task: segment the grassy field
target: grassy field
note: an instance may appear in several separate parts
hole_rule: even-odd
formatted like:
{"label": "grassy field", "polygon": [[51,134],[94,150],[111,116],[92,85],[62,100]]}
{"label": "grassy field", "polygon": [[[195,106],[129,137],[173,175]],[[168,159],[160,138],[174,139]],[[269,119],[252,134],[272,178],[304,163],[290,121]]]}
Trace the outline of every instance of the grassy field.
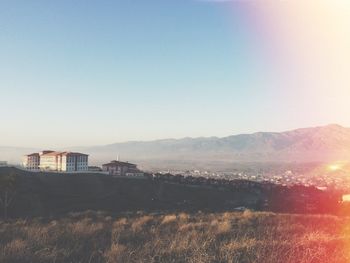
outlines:
{"label": "grassy field", "polygon": [[140,213],[115,216],[101,212],[95,212],[73,213],[63,217],[54,219],[38,218],[27,220],[20,219],[7,222],[0,222],[0,262],[16,262],[20,263],[31,262],[183,262],[335,262],[350,262],[350,219],[332,216],[288,215],[246,211],[242,213],[146,214]]}

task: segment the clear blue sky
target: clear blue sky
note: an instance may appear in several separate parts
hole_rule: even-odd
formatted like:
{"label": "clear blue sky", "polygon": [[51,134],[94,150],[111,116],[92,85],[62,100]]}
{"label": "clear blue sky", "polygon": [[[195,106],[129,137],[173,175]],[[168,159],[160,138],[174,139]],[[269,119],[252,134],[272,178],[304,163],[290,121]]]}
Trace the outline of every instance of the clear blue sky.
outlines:
{"label": "clear blue sky", "polygon": [[331,122],[345,122],[350,119],[338,114],[320,115],[308,109],[309,104],[291,89],[281,87],[289,82],[288,75],[280,79],[279,62],[274,61],[271,51],[263,50],[246,14],[244,4],[215,3],[215,1],[167,0],[127,0],[123,1],[43,0],[1,0],[0,5],[0,85],[1,97],[0,108],[1,116],[0,145],[50,147],[105,144],[130,140],[146,140],[172,137],[221,136],[244,132],[265,131],[276,131]]}

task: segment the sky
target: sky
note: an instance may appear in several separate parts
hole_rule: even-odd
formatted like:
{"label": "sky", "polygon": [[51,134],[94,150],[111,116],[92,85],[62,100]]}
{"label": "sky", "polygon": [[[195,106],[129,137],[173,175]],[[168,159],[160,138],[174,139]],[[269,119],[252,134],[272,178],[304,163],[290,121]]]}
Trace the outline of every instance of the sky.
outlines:
{"label": "sky", "polygon": [[0,146],[45,147],[55,147],[97,145],[133,140],[210,136],[222,136],[260,131],[278,131],[336,123],[350,127],[350,109],[348,100],[350,93],[350,2],[346,0],[238,0],[234,1],[216,0],[104,0],[98,1],[84,0],[0,0],[0,109],[1,115]]}

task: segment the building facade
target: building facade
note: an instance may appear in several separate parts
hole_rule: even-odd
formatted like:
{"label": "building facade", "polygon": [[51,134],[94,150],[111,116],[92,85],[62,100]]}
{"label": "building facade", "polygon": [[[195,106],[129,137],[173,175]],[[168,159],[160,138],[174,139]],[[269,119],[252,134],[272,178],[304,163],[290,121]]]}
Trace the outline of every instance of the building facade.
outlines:
{"label": "building facade", "polygon": [[31,170],[55,171],[60,172],[75,172],[88,171],[88,155],[80,153],[72,152],[62,152],[48,151],[44,151],[37,154],[31,154],[38,157],[39,161],[35,163],[35,169],[31,169],[34,167],[34,162],[29,162],[31,155],[26,155],[24,159],[28,161],[23,163],[25,168]]}
{"label": "building facade", "polygon": [[33,153],[31,154],[25,155],[23,159],[23,166],[28,170],[39,170],[40,164],[40,154],[38,153]]}
{"label": "building facade", "polygon": [[112,162],[102,165],[102,169],[104,172],[108,172],[108,174],[115,176],[142,176],[144,175],[143,172],[138,169],[136,164],[134,164],[126,162],[114,161],[110,161]]}

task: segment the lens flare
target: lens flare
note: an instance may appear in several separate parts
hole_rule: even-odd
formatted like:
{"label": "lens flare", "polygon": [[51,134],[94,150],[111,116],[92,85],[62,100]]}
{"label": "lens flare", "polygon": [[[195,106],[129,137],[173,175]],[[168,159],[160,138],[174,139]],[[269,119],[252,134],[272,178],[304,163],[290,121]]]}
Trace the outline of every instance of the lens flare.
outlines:
{"label": "lens flare", "polygon": [[[306,105],[313,105],[307,113],[315,119],[322,120],[327,118],[334,119],[344,119],[349,120],[350,112],[348,105],[350,78],[349,70],[350,64],[350,0],[287,0],[283,1],[261,0],[242,1],[231,1],[235,19],[239,17],[249,38],[249,46],[255,60],[260,57],[266,61],[266,71],[273,77],[276,86],[274,94],[279,94],[280,90],[296,102],[300,99],[304,100]],[[324,107],[327,111],[318,111]],[[301,120],[304,116],[296,116]]]}
{"label": "lens flare", "polygon": [[341,165],[337,164],[330,164],[332,165],[328,165],[328,167],[327,167],[329,171],[334,172],[338,171],[342,169]]}

